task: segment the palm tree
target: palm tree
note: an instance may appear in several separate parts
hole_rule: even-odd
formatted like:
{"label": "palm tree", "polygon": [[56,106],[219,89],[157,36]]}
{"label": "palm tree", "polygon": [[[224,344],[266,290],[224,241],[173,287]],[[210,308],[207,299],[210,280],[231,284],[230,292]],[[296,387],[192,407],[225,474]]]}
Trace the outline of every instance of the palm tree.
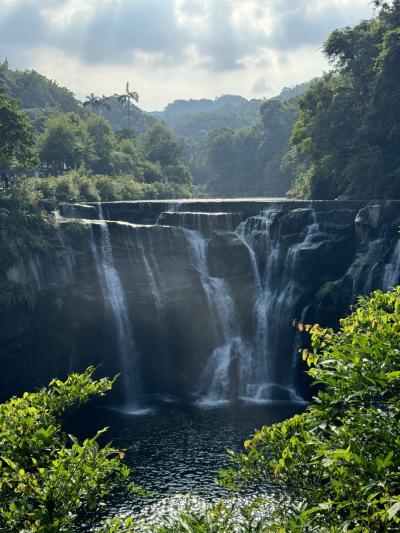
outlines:
{"label": "palm tree", "polygon": [[139,102],[139,97],[137,92],[129,90],[129,82],[126,83],[126,88],[125,93],[120,95],[116,95],[120,104],[123,105],[127,105],[128,115],[128,129],[130,129],[130,107],[131,101]]}
{"label": "palm tree", "polygon": [[89,94],[91,95],[86,96],[86,100],[83,104],[84,107],[90,106],[92,111],[93,112],[94,112],[99,109],[101,105],[100,101],[101,101],[99,97],[95,96],[94,93]]}
{"label": "palm tree", "polygon": [[102,97],[98,99],[99,102],[100,114],[103,115],[104,111],[105,110],[109,112],[111,111],[111,105],[108,100],[109,97],[102,95]]}

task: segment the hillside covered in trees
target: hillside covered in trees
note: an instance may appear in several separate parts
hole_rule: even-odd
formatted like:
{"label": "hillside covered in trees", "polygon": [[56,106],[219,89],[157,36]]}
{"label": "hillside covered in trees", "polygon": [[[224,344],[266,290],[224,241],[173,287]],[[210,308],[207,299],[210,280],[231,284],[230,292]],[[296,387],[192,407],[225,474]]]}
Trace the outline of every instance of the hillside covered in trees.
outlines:
{"label": "hillside covered in trees", "polygon": [[193,175],[196,184],[205,186],[206,193],[212,196],[284,196],[292,183],[293,176],[291,168],[285,164],[285,156],[289,148],[289,141],[293,125],[298,113],[298,105],[296,100],[291,100],[287,102],[276,99],[271,99],[262,103],[259,113],[261,121],[250,128],[233,129],[229,128],[222,128],[212,131],[202,144],[185,144],[185,160]]}
{"label": "hillside covered in trees", "polygon": [[182,163],[180,146],[170,130],[164,124],[157,122],[138,139],[134,138],[129,129],[113,132],[110,124],[104,117],[89,111],[63,112],[54,107],[42,125],[41,132],[36,131],[19,105],[20,101],[10,96],[4,89],[0,89],[0,156],[1,186],[7,188],[16,184],[32,168],[42,176],[29,179],[29,185],[47,199],[62,200],[109,200],[183,197],[191,196],[193,190],[191,174]]}
{"label": "hillside covered in trees", "polygon": [[[156,117],[166,122],[173,132],[179,137],[196,141],[204,141],[208,135],[217,129],[229,128],[234,130],[253,126],[260,122],[260,108],[265,99],[254,99],[248,100],[242,96],[234,95],[224,95],[214,99],[186,100],[177,100],[167,105],[163,111],[151,113]],[[286,87],[274,98],[282,102],[287,101],[302,95],[310,85],[309,81],[290,88]]]}
{"label": "hillside covered in trees", "polygon": [[[128,113],[126,105],[118,101],[118,95],[98,98],[92,94],[87,97],[87,101],[83,103],[77,99],[71,91],[52,80],[33,70],[20,70],[10,68],[8,61],[4,60],[0,65],[0,88],[6,91],[9,95],[18,100],[23,111],[38,132],[43,131],[46,119],[61,113],[73,112],[82,116],[87,115],[89,110],[105,115],[114,130],[121,130],[129,127]],[[152,116],[144,112],[137,105],[131,105],[130,112],[135,136],[143,133],[157,121]]]}
{"label": "hillside covered in trees", "polygon": [[[190,195],[188,173],[176,156],[179,151],[183,162],[193,175],[200,195],[247,196],[258,195],[283,196],[291,185],[292,175],[282,163],[282,158],[287,151],[289,139],[297,108],[293,100],[305,92],[310,84],[305,83],[292,88],[285,88],[276,98],[269,100],[247,100],[240,96],[226,95],[215,99],[176,101],[168,105],[162,113],[146,113],[137,106],[136,93],[132,92],[128,102],[126,94],[99,97],[92,93],[82,102],[75,98],[72,92],[34,71],[12,70],[6,60],[0,64],[0,87],[20,104],[22,111],[37,132],[35,145],[41,172],[47,175],[82,169],[97,174],[109,175],[130,174],[137,182],[158,183],[169,181],[184,184],[184,193]],[[183,193],[174,186],[168,193],[168,197],[175,192],[180,197]],[[149,147],[149,140],[155,135],[155,149]],[[75,200],[80,196],[71,192],[75,186],[67,186]],[[153,153],[162,153],[163,164]],[[90,199],[98,194],[84,194],[83,198]],[[179,145],[173,138],[168,126],[177,137]],[[171,150],[171,156],[166,158],[166,147]],[[164,163],[172,158],[174,162]]]}
{"label": "hillside covered in trees", "polygon": [[400,105],[399,98],[400,74],[400,1],[389,2],[375,2],[382,7],[376,17],[355,26],[334,31],[324,44],[324,51],[334,68],[320,80],[316,81],[300,100],[300,115],[292,134],[292,161],[297,179],[292,194],[297,197],[327,199],[339,197],[356,198],[400,198]]}

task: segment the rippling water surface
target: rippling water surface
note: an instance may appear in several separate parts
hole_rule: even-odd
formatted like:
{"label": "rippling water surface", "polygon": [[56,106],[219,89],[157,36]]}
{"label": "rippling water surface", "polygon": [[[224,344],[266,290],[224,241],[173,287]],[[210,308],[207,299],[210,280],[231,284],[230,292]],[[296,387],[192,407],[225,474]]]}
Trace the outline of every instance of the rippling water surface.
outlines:
{"label": "rippling water surface", "polygon": [[110,426],[106,439],[111,440],[117,448],[126,448],[126,460],[133,472],[133,481],[141,485],[154,496],[142,501],[129,496],[114,495],[110,510],[111,514],[133,514],[152,519],[185,499],[190,494],[201,500],[211,500],[225,495],[224,490],[213,481],[219,472],[227,464],[225,448],[239,450],[245,438],[252,434],[256,428],[283,420],[304,409],[304,405],[285,403],[252,406],[240,405],[207,409],[170,402],[155,402],[151,411],[145,411],[141,414],[132,415],[128,411],[104,408],[94,408],[82,411],[73,421],[69,429],[83,436],[92,434],[101,427]]}

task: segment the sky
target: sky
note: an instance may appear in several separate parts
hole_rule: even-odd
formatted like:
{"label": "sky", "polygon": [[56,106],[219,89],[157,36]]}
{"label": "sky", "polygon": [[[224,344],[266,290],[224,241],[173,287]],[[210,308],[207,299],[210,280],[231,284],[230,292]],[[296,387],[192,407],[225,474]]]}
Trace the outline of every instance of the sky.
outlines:
{"label": "sky", "polygon": [[72,90],[79,99],[90,93],[109,95],[122,92],[127,81],[140,94],[139,106],[146,110],[161,110],[167,103],[177,99],[200,98],[213,98],[222,94],[239,94],[248,98],[274,97],[284,86],[291,86],[321,75],[329,66],[321,51],[322,43],[333,29],[354,24],[364,18],[370,18],[374,12],[368,0],[0,0],[0,59],[7,57],[12,68],[34,69]]}

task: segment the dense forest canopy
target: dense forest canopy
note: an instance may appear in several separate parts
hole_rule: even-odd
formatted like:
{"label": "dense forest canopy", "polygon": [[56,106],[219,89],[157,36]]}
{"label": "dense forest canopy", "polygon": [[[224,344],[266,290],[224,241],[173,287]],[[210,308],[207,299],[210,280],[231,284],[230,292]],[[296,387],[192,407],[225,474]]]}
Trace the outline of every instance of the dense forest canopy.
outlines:
{"label": "dense forest canopy", "polygon": [[33,146],[34,138],[32,128],[28,121],[19,108],[17,101],[9,96],[6,92],[0,89],[0,171],[13,166],[21,166],[30,167],[35,161]]}
{"label": "dense forest canopy", "polygon": [[[178,100],[168,105],[163,112],[150,114],[139,109],[136,98],[127,100],[126,94],[100,97],[91,92],[82,104],[70,91],[34,71],[11,70],[6,59],[0,66],[0,86],[20,103],[22,111],[37,132],[35,148],[45,174],[58,174],[83,167],[92,173],[113,175],[130,174],[136,182],[153,183],[173,183],[186,187],[180,192],[173,188],[178,195],[191,194],[189,170],[193,175],[200,194],[229,196],[284,195],[291,185],[292,174],[281,160],[287,151],[291,128],[296,116],[296,103],[288,103],[308,89],[309,82],[290,88],[286,88],[273,100],[247,100],[241,96],[225,95],[213,100]],[[179,137],[178,143],[167,127]]]}
{"label": "dense forest canopy", "polygon": [[[0,95],[0,145],[1,185],[7,187],[31,167],[39,168],[43,177],[30,180],[30,185],[48,199],[61,200],[109,200],[182,197],[192,195],[192,178],[189,171],[181,162],[181,149],[176,139],[167,127],[161,123],[155,121],[143,137],[135,139],[130,128],[114,132],[105,117],[78,106],[78,112],[63,112],[58,108],[52,108],[50,113],[44,113],[39,132],[34,130],[23,110],[18,104],[24,100],[12,98],[2,89]],[[54,88],[52,82],[40,77],[44,84]],[[9,72],[8,66],[5,62],[3,72]]]}
{"label": "dense forest canopy", "polygon": [[273,99],[265,101],[261,106],[260,111],[261,123],[249,128],[234,130],[226,128],[216,130],[210,134],[204,144],[196,154],[197,158],[201,165],[200,172],[189,164],[195,178],[199,174],[205,178],[208,193],[219,196],[284,196],[292,182],[292,176],[291,169],[284,163],[284,157],[289,148],[289,141],[293,125],[297,115],[298,109],[296,101],[283,102]]}
{"label": "dense forest canopy", "polygon": [[300,101],[300,116],[294,127],[292,139],[294,164],[296,168],[297,179],[293,192],[295,196],[309,197],[323,199],[335,198],[339,196],[351,198],[400,198],[400,107],[398,93],[400,82],[400,2],[396,0],[392,4],[384,3],[376,18],[362,22],[356,26],[334,31],[324,44],[324,51],[334,68],[320,80],[315,82]]}

